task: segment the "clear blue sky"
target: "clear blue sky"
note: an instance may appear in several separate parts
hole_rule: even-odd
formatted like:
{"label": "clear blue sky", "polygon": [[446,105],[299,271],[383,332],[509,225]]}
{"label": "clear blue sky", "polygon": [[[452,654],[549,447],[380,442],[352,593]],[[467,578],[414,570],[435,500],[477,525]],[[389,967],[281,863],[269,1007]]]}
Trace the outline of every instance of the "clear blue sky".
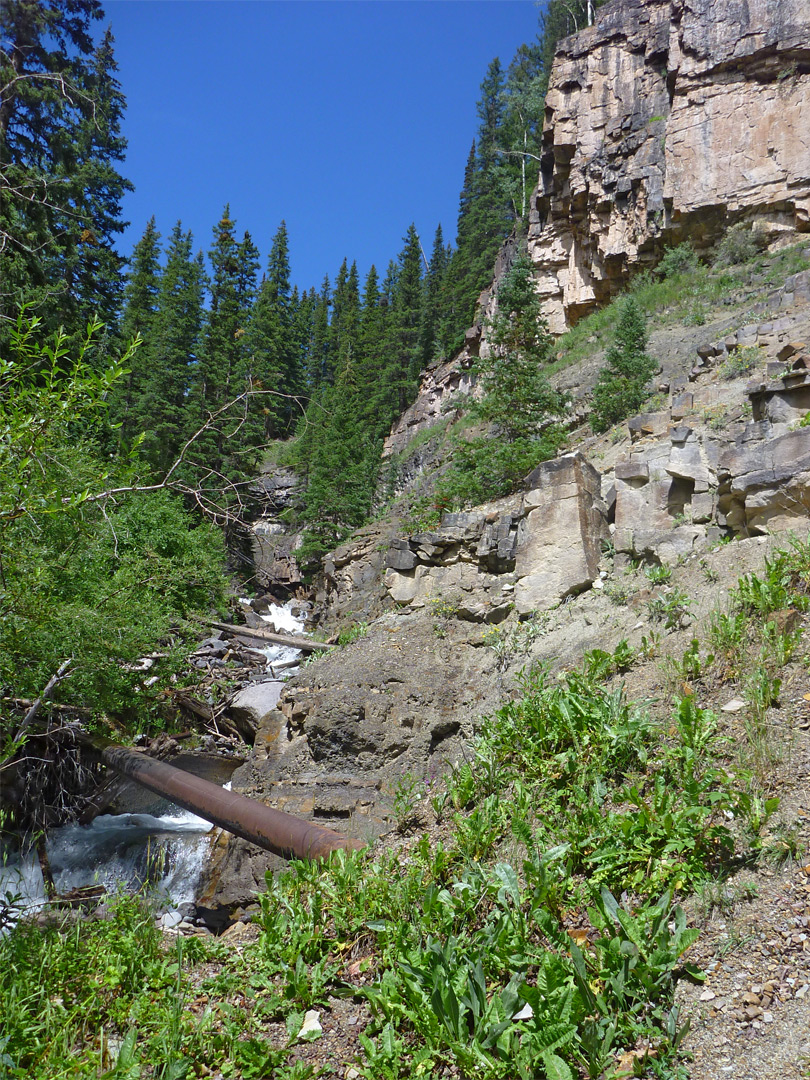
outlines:
{"label": "clear blue sky", "polygon": [[428,254],[437,222],[442,222],[446,240],[453,241],[464,165],[477,125],[475,106],[486,68],[495,55],[507,67],[517,47],[537,34],[539,10],[533,0],[325,0],[106,0],[104,13],[115,34],[119,77],[128,104],[123,130],[130,144],[123,172],[136,186],[124,202],[124,216],[131,224],[119,247],[128,256],[152,213],[164,238],[178,218],[193,231],[197,248],[209,250],[213,227],[228,201],[240,235],[247,228],[260,250],[263,268],[277,224],[284,218],[289,230],[293,281],[301,287],[318,286],[326,272],[332,281],[344,256],[357,260],[361,279],[373,261],[381,272],[400,251],[405,230],[414,220]]}

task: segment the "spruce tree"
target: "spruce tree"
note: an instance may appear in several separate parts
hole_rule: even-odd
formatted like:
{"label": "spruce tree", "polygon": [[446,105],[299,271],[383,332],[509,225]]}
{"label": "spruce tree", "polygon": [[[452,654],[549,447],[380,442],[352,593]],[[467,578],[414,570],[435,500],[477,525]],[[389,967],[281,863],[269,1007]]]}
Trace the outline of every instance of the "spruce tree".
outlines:
{"label": "spruce tree", "polygon": [[192,372],[197,361],[200,334],[203,322],[203,306],[206,278],[202,254],[193,255],[193,240],[191,232],[184,232],[179,221],[171,232],[164,271],[160,278],[156,311],[148,340],[149,367],[145,374],[140,399],[136,404],[135,421],[138,430],[143,433],[142,454],[158,475],[164,474],[176,458],[189,425],[188,412],[188,391]]}
{"label": "spruce tree", "polygon": [[389,310],[387,356],[381,375],[378,397],[380,412],[390,420],[409,405],[415,395],[422,365],[419,346],[422,303],[422,258],[418,235],[413,224],[407,230],[403,247],[395,268],[389,268],[389,274],[383,285],[383,293]]}
{"label": "spruce tree", "polygon": [[143,235],[134,248],[131,269],[124,292],[124,310],[121,325],[122,336],[128,343],[138,335],[143,341],[129,362],[129,372],[115,385],[111,401],[110,412],[112,420],[119,424],[120,441],[127,446],[139,432],[139,425],[136,416],[145,384],[153,358],[152,328],[155,320],[160,282],[160,238],[154,216],[148,222]]}
{"label": "spruce tree", "polygon": [[223,482],[234,484],[245,479],[253,466],[256,448],[261,439],[260,425],[248,394],[252,388],[250,364],[245,337],[256,286],[258,255],[248,233],[240,242],[235,241],[235,224],[226,205],[223,215],[214,230],[214,243],[209,254],[212,271],[210,290],[210,303],[192,389],[192,408],[189,420],[189,434],[208,423],[208,428],[197,440],[194,455],[199,467],[209,471],[211,498],[218,497]]}
{"label": "spruce tree", "polygon": [[637,300],[630,294],[622,303],[613,342],[607,350],[604,367],[600,371],[594,391],[591,418],[591,426],[595,432],[605,431],[612,425],[638,412],[648,395],[647,385],[657,369],[657,362],[646,353],[648,337],[645,317]]}
{"label": "spruce tree", "polygon": [[444,243],[441,223],[435,233],[433,246],[424,285],[424,295],[420,331],[420,362],[424,369],[436,356],[437,350],[441,350],[443,345],[442,333],[447,317],[447,272],[450,255]]}
{"label": "spruce tree", "polygon": [[116,76],[118,68],[114,58],[114,40],[109,28],[92,56],[86,80],[87,91],[95,104],[91,113],[83,115],[76,134],[73,162],[58,175],[75,187],[75,201],[67,212],[68,225],[60,234],[60,269],[67,288],[80,333],[94,315],[111,328],[120,312],[125,261],[115,247],[116,237],[124,231],[121,203],[125,192],[134,188],[118,174],[114,163],[124,160],[127,143],[119,132],[126,104]]}
{"label": "spruce tree", "polygon": [[79,331],[94,312],[109,323],[114,319],[120,299],[122,260],[114,248],[114,237],[122,231],[120,198],[131,186],[117,171],[127,145],[119,132],[124,103],[116,78],[112,38],[108,31],[97,48],[93,47],[92,24],[104,15],[98,0],[5,0],[0,7],[0,179],[4,191],[0,206],[0,344],[4,339],[20,302],[30,302],[48,329],[63,324],[70,332]]}
{"label": "spruce tree", "polygon": [[469,410],[471,416],[487,423],[488,434],[457,442],[452,466],[439,486],[439,498],[447,505],[471,505],[508,494],[518,488],[524,476],[541,461],[553,455],[562,441],[563,433],[557,422],[567,407],[567,396],[551,388],[542,369],[550,354],[552,339],[541,313],[539,300],[534,288],[531,261],[524,254],[516,259],[499,286],[496,313],[489,325],[490,352],[487,356],[479,358],[472,369],[478,383],[480,395]]}
{"label": "spruce tree", "polygon": [[255,382],[258,388],[265,392],[257,405],[264,420],[265,438],[285,438],[297,417],[295,397],[301,390],[301,345],[295,324],[298,306],[297,293],[294,300],[291,290],[287,227],[282,221],[272,243],[266,272],[260,288],[250,323],[248,343]]}

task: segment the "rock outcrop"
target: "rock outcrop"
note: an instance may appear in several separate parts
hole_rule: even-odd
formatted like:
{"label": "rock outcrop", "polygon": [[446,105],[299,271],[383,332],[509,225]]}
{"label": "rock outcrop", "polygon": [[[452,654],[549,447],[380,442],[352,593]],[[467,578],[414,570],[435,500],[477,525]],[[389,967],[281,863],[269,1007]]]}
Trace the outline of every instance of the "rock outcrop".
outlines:
{"label": "rock outcrop", "polygon": [[[810,25],[806,0],[616,0],[597,10],[595,25],[559,43],[547,92],[542,163],[530,210],[528,246],[549,327],[557,335],[615,295],[638,270],[656,265],[665,247],[688,239],[700,250],[715,242],[730,225],[745,219],[769,236],[810,231]],[[384,456],[402,461],[414,436],[440,425],[458,397],[472,391],[469,366],[487,345],[486,326],[498,281],[511,263],[517,243],[512,238],[500,252],[491,287],[480,297],[480,322],[468,332],[464,348],[455,358],[427,370],[417,399],[393,427]],[[414,470],[404,469],[400,488],[411,486]]]}
{"label": "rock outcrop", "polygon": [[296,589],[301,583],[301,576],[295,553],[301,542],[300,532],[286,525],[282,516],[284,512],[295,507],[302,482],[291,468],[273,467],[262,474],[253,485],[251,494],[259,503],[259,515],[252,525],[252,555],[259,583],[266,589],[288,593]]}
{"label": "rock outcrop", "polygon": [[546,100],[543,159],[531,217],[528,245],[552,330],[558,333],[617,293],[636,269],[656,264],[664,245],[690,239],[699,247],[714,241],[730,223],[747,217],[769,231],[810,230],[810,26],[806,0],[749,0],[745,4],[718,0],[621,0],[599,9],[593,26],[559,43]]}
{"label": "rock outcrop", "polygon": [[522,615],[546,609],[590,586],[597,576],[602,542],[607,536],[606,508],[601,501],[599,472],[577,453],[541,463],[527,479],[524,495],[503,500],[489,508],[469,513],[445,513],[437,530],[394,540],[387,551],[385,585],[390,597],[397,605],[418,608],[431,603],[451,608],[460,617],[472,622],[500,623],[514,607]]}

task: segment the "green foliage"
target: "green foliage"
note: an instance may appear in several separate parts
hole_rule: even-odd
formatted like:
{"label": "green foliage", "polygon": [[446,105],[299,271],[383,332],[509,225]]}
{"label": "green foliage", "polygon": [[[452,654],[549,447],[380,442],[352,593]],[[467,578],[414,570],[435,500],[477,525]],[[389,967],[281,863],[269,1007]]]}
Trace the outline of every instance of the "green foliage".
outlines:
{"label": "green foliage", "polygon": [[713,263],[716,268],[729,267],[734,267],[752,260],[766,247],[768,242],[766,234],[749,223],[741,221],[736,223],[729,228],[721,240],[717,247]]}
{"label": "green foliage", "polygon": [[564,438],[562,429],[553,421],[564,413],[567,397],[549,386],[543,368],[551,347],[551,340],[533,284],[531,263],[524,254],[518,258],[504,277],[498,292],[498,309],[489,326],[491,346],[489,357],[477,360],[474,369],[482,395],[470,405],[469,416],[492,427],[492,435],[457,441],[452,467],[439,483],[438,500],[445,505],[470,505],[513,492],[536,464],[554,455]]}
{"label": "green foliage", "polygon": [[631,293],[623,302],[619,313],[614,340],[606,352],[605,365],[600,372],[594,391],[591,424],[595,432],[605,431],[613,424],[637,412],[647,396],[647,385],[657,368],[657,362],[645,353],[648,338],[645,318],[635,297]]}
{"label": "green foliage", "polygon": [[764,360],[764,351],[757,346],[747,346],[749,347],[738,348],[731,352],[718,368],[718,373],[721,378],[728,381],[751,374]]}
{"label": "green foliage", "polygon": [[[15,987],[0,1022],[0,1044],[15,1074],[42,1080],[69,1075],[89,1080],[102,1067],[172,1076],[190,1062],[227,1076],[305,1075],[290,1059],[305,1008],[344,994],[366,1001],[373,1018],[359,1038],[358,1072],[367,1077],[400,1078],[452,1071],[504,1080],[609,1075],[628,1048],[646,1046],[661,1075],[674,1075],[687,1029],[672,1002],[677,977],[703,978],[687,958],[697,933],[672,899],[673,890],[701,889],[704,898],[718,895],[728,865],[765,850],[758,836],[777,808],[777,799],[764,798],[743,770],[728,768],[732,746],[719,733],[717,718],[689,693],[677,697],[670,715],[656,722],[605,679],[633,662],[630,647],[621,642],[613,654],[593,650],[580,669],[555,676],[540,668],[523,674],[516,698],[482,723],[471,754],[447,779],[446,795],[430,801],[447,819],[443,842],[424,837],[386,852],[335,853],[327,863],[293,863],[260,895],[260,940],[235,952],[188,940],[173,957],[153,948],[154,924],[140,928],[136,906],[110,930],[91,922],[60,938],[22,927],[0,941],[0,989]],[[810,593],[810,545],[797,541],[773,558],[761,578],[745,577],[731,599],[753,626],[764,625],[760,663],[762,702],[779,691],[776,666],[789,654],[790,643],[777,633],[773,605],[805,603]],[[417,806],[424,782],[406,776],[395,794],[395,813],[404,824]],[[699,679],[712,662],[694,638],[676,666],[682,678]],[[106,1060],[89,1034],[102,1027],[117,1049],[117,1062]],[[195,993],[209,999],[204,1012],[183,1010],[193,970]],[[776,857],[797,851],[795,837],[780,835],[772,849]],[[266,1038],[267,1022],[286,1025],[288,1041]],[[18,974],[39,972],[31,988]]]}
{"label": "green foliage", "polygon": [[649,602],[648,607],[649,614],[652,621],[663,623],[665,628],[669,630],[678,630],[689,620],[691,600],[688,595],[678,588],[669,587],[664,591],[656,593]]}
{"label": "green foliage", "polygon": [[116,250],[117,234],[122,233],[121,200],[132,185],[116,171],[127,149],[119,130],[125,104],[116,76],[112,34],[107,30],[94,42],[94,23],[104,16],[98,0],[74,0],[69,4],[5,0],[0,10],[0,180],[3,192],[0,216],[0,350],[6,347],[17,309],[23,303],[32,303],[49,332],[62,325],[70,335],[79,334],[93,315],[112,326],[121,297],[123,260]]}
{"label": "green foliage", "polygon": [[672,571],[670,566],[666,564],[661,564],[648,567],[645,571],[646,575],[654,585],[662,585],[668,583],[671,578]]}
{"label": "green foliage", "polygon": [[347,629],[343,630],[338,634],[337,643],[340,646],[345,646],[362,639],[366,634],[368,630],[368,624],[364,621],[353,625]]}
{"label": "green foliage", "polygon": [[666,250],[656,268],[657,272],[664,278],[668,278],[678,274],[683,274],[695,270],[698,265],[698,258],[691,243],[687,241]]}
{"label": "green foliage", "polygon": [[168,491],[137,491],[133,475],[137,462],[112,460],[101,448],[107,443],[106,395],[121,377],[129,355],[98,373],[93,354],[101,327],[92,323],[75,358],[62,333],[40,342],[40,322],[20,317],[9,351],[0,361],[0,526],[0,682],[17,696],[35,698],[65,660],[72,659],[73,674],[58,687],[57,699],[141,720],[158,687],[148,694],[130,664],[161,642],[168,647],[185,612],[206,608],[222,594],[222,543],[212,529],[191,520]]}

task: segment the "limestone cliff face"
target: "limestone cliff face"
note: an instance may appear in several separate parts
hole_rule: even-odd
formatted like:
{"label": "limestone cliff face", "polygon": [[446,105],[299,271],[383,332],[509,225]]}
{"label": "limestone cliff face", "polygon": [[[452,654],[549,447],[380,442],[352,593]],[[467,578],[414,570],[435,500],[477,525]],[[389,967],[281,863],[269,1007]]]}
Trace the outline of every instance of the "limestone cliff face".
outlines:
{"label": "limestone cliff face", "polygon": [[530,222],[529,246],[551,327],[558,334],[616,292],[635,269],[656,263],[663,246],[689,238],[699,247],[714,240],[725,227],[744,216],[771,230],[810,230],[810,9],[806,0],[616,0],[598,11],[596,25],[561,42],[553,67],[546,105],[543,159]]}

